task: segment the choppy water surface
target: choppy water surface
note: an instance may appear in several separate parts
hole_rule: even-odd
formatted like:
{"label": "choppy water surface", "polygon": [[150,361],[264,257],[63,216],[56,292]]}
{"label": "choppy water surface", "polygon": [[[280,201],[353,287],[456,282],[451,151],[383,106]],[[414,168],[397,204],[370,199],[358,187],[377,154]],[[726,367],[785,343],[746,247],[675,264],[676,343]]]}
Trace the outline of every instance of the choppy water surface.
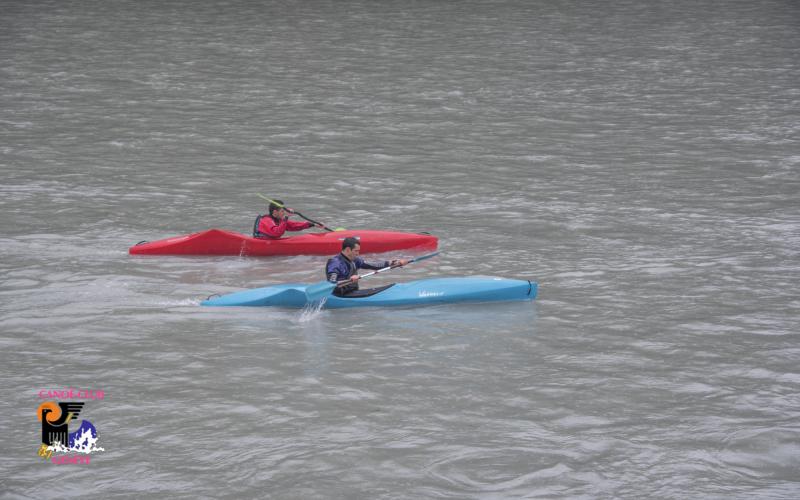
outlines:
{"label": "choppy water surface", "polygon": [[[0,369],[3,397],[0,487],[13,498],[94,496],[336,498],[689,497],[800,497],[800,349],[797,331],[800,289],[800,152],[800,9],[793,2],[321,2],[20,2],[0,1],[0,273]],[[348,311],[224,310],[197,306],[207,295],[286,281],[317,281],[325,258],[136,258],[126,254],[130,244],[216,227],[248,232],[261,205],[257,192],[281,197],[305,213],[337,227],[434,231],[441,239],[442,256],[373,280],[374,284],[432,276],[482,274],[538,280],[541,297],[532,303]],[[88,402],[82,415],[97,427],[104,452],[93,454],[90,465],[52,465],[37,456],[39,389],[104,389],[105,400]]]}

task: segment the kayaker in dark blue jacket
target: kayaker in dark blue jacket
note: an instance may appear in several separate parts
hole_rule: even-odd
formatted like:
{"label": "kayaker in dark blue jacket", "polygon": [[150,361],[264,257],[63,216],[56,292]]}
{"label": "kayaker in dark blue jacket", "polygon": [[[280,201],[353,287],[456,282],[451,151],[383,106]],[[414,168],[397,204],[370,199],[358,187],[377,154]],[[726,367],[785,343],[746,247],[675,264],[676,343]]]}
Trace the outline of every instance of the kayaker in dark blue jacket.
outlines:
{"label": "kayaker in dark blue jacket", "polygon": [[385,261],[381,264],[369,264],[359,257],[360,249],[360,244],[357,238],[349,237],[343,240],[341,253],[328,260],[326,267],[326,276],[327,280],[333,283],[337,283],[348,280],[350,282],[336,288],[333,293],[338,296],[353,296],[359,289],[358,281],[359,277],[357,273],[358,269],[363,269],[376,270],[391,266],[402,266],[407,264],[409,260],[403,259],[398,259],[390,261]]}

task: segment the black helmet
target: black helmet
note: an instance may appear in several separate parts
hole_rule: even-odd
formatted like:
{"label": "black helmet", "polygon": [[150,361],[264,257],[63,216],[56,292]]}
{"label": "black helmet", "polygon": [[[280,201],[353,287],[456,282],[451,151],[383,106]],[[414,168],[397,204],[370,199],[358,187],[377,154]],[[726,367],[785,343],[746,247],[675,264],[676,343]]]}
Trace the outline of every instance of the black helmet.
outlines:
{"label": "black helmet", "polygon": [[272,200],[269,205],[269,213],[271,216],[273,211],[279,209],[284,208],[284,204],[282,200]]}

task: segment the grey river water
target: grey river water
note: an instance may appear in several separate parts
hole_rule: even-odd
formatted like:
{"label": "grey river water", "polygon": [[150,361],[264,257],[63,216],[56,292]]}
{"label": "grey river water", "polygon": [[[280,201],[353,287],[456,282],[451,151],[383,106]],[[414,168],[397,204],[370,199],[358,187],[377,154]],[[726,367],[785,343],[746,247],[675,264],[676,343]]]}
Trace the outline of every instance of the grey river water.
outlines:
{"label": "grey river water", "polygon": [[[800,5],[793,1],[476,1],[1,1],[0,6],[0,266],[1,496],[11,498],[534,498],[800,498]],[[265,209],[256,192],[283,198],[293,207],[333,226],[432,232],[440,237],[441,256],[373,279],[374,284],[434,276],[489,275],[537,280],[541,293],[535,302],[345,311],[307,311],[203,308],[198,303],[208,295],[284,282],[321,280],[325,257],[134,257],[126,251],[134,243],[219,227],[249,233],[254,216]],[[55,464],[37,455],[42,431],[35,412],[50,390],[104,390],[104,399],[86,399],[80,418],[95,424],[99,441],[89,463]]]}

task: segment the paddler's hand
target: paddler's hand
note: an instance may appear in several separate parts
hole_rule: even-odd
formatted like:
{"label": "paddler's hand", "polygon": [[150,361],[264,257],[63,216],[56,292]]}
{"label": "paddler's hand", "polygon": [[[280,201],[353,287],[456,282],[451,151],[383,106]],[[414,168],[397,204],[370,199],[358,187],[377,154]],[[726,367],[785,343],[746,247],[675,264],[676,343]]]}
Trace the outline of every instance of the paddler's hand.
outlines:
{"label": "paddler's hand", "polygon": [[394,267],[401,267],[406,265],[410,261],[407,259],[396,259],[391,261],[391,266]]}
{"label": "paddler's hand", "polygon": [[354,275],[350,278],[350,282],[355,284],[356,283],[359,281],[360,277],[359,275]]}

